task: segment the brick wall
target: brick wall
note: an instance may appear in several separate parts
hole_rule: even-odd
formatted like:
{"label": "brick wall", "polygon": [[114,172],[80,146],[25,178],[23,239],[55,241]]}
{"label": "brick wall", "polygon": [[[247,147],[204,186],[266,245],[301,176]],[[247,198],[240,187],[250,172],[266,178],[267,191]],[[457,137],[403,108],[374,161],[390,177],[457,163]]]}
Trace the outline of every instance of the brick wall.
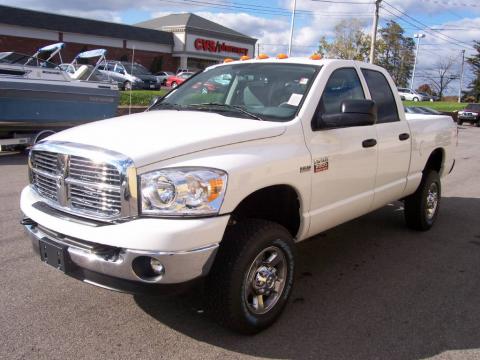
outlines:
{"label": "brick wall", "polygon": [[[0,35],[0,52],[5,51],[12,51],[30,55],[35,53],[38,48],[51,44],[53,41],[2,35]],[[171,56],[171,54],[140,50],[135,49],[135,62],[139,63],[150,69],[154,61],[157,57],[161,58],[162,65],[162,69],[175,72],[179,65],[178,59]],[[97,45],[72,43],[65,42],[65,47],[62,52],[63,61],[68,63],[72,61],[75,56],[80,52],[99,48]],[[107,47],[101,46],[107,50],[107,60],[124,60],[131,61],[132,49],[123,48]],[[59,33],[59,40],[63,36]]]}

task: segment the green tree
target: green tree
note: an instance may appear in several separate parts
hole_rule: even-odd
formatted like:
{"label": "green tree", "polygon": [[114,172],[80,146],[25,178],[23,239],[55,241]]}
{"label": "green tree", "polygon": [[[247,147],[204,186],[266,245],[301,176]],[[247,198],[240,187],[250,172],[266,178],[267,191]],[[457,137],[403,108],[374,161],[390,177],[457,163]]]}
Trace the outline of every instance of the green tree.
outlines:
{"label": "green tree", "polygon": [[473,46],[477,53],[466,59],[467,63],[471,65],[470,66],[475,77],[469,85],[468,89],[467,96],[472,96],[475,98],[476,102],[480,102],[480,41],[474,41]]}
{"label": "green tree", "polygon": [[404,34],[404,30],[399,24],[392,20],[391,20],[386,23],[384,27],[379,30],[380,38],[377,42],[377,58],[376,63],[388,70],[397,85],[401,87],[407,87],[412,73],[414,61],[414,50],[415,44],[413,38],[407,37]]}
{"label": "green tree", "polygon": [[324,56],[330,58],[345,59],[365,61],[368,60],[370,37],[363,32],[364,23],[357,19],[346,19],[339,22],[334,28],[334,34],[333,38],[330,42],[323,36],[320,40],[319,48],[318,52]]}

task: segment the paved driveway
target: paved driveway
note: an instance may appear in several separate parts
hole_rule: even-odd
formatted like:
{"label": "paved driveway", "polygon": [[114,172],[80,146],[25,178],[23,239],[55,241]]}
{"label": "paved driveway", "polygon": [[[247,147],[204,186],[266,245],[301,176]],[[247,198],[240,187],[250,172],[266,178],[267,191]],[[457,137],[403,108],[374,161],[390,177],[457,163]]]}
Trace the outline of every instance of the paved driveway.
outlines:
{"label": "paved driveway", "polygon": [[465,126],[460,129],[460,140],[455,171],[444,183],[444,196],[437,225],[430,232],[418,233],[405,229],[400,203],[393,204],[354,221],[340,226],[299,245],[299,272],[293,296],[281,319],[271,328],[254,337],[237,336],[218,326],[206,317],[196,294],[173,298],[140,297],[107,291],[74,280],[43,264],[34,254],[18,222],[21,215],[18,206],[20,189],[27,183],[25,157],[20,155],[0,155],[0,359],[107,359],[236,358],[245,357],[335,359],[415,359],[428,357],[466,359],[480,359],[480,128]]}

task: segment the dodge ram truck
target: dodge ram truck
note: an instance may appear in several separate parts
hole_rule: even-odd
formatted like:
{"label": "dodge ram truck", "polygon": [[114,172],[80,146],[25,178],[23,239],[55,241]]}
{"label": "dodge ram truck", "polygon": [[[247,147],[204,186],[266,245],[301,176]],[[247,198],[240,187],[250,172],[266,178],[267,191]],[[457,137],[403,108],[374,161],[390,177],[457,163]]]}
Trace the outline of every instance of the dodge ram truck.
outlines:
{"label": "dodge ram truck", "polygon": [[[441,196],[441,179],[453,170],[458,130],[450,117],[409,114],[407,118],[393,80],[383,68],[358,61],[309,58],[263,58],[228,62],[209,67],[152,104],[146,112],[87,124],[55,134],[43,140],[31,149],[28,163],[30,184],[21,193],[22,222],[41,260],[73,277],[106,288],[131,292],[186,287],[200,282],[204,288],[206,309],[224,325],[241,333],[255,333],[272,324],[282,311],[292,292],[296,265],[295,244],[338,225],[398,200],[403,200],[406,226],[419,231],[429,230],[438,218]],[[222,79],[217,87],[201,86],[216,83]]]}

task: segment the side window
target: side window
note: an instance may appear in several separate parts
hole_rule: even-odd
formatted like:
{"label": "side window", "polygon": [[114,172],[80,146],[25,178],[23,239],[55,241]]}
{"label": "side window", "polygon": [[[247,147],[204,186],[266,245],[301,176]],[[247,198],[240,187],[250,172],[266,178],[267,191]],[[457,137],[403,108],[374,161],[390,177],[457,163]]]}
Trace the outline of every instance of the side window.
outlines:
{"label": "side window", "polygon": [[378,116],[377,123],[383,123],[400,121],[396,102],[390,86],[384,75],[380,72],[372,70],[361,69],[367,83],[372,99],[376,103],[378,111]]}
{"label": "side window", "polygon": [[341,105],[344,100],[357,99],[365,99],[365,97],[360,80],[356,71],[354,68],[342,68],[334,71],[331,75],[328,81],[321,97],[319,110],[322,115],[341,113]]}

